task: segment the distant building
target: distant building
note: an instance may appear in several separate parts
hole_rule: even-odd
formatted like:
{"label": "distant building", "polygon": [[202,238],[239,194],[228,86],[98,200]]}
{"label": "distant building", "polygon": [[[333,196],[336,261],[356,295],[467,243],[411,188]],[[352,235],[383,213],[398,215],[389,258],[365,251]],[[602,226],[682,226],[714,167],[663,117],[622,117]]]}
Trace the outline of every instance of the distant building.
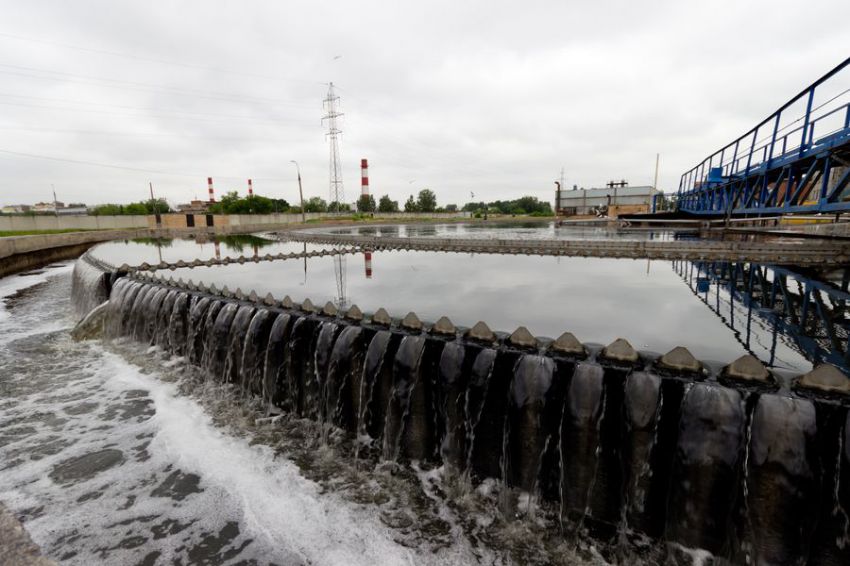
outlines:
{"label": "distant building", "polygon": [[20,205],[10,205],[2,207],[0,210],[3,214],[19,214],[28,212],[33,208],[29,205],[18,204]]}
{"label": "distant building", "polygon": [[177,208],[179,212],[188,214],[193,213],[205,213],[210,203],[207,201],[196,200],[192,200],[189,204],[179,204]]}
{"label": "distant building", "polygon": [[70,204],[66,207],[62,207],[55,211],[57,215],[63,216],[84,215],[88,215],[88,210],[85,204],[76,203],[74,204]]}
{"label": "distant building", "polygon": [[599,210],[606,209],[611,217],[623,214],[650,212],[653,197],[660,192],[651,186],[628,186],[627,181],[609,182],[606,187],[585,189],[561,189],[559,201],[556,192],[556,205],[557,213],[564,216],[583,215],[595,215]]}
{"label": "distant building", "polygon": [[65,206],[63,202],[57,201],[55,203],[51,201],[52,202],[38,202],[33,205],[32,210],[36,212],[54,212],[58,209],[64,208]]}

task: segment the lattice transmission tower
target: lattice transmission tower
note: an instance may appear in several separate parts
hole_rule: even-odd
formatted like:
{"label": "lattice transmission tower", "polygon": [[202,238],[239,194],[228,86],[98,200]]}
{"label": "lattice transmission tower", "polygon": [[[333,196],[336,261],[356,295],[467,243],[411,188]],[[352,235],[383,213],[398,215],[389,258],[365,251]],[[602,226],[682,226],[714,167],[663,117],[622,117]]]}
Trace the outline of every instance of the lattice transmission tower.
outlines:
{"label": "lattice transmission tower", "polygon": [[[342,169],[339,151],[339,137],[342,132],[338,127],[337,119],[343,115],[338,109],[340,98],[335,94],[333,84],[331,81],[324,103],[325,114],[322,121],[327,120],[328,129],[326,135],[329,141],[329,203],[332,208],[328,211],[340,213],[340,204],[344,201],[344,194]],[[344,308],[348,305],[346,278],[347,273],[346,259],[343,254],[336,254],[334,258],[334,268],[337,290],[336,303],[339,308]]]}
{"label": "lattice transmission tower", "polygon": [[326,136],[330,142],[329,179],[330,186],[329,195],[329,204],[335,203],[335,210],[329,210],[335,212],[340,212],[339,208],[344,199],[342,168],[339,152],[339,146],[338,139],[341,133],[337,124],[337,118],[344,115],[338,111],[340,98],[335,93],[332,81],[324,102],[325,114],[321,120],[327,120],[328,129]]}

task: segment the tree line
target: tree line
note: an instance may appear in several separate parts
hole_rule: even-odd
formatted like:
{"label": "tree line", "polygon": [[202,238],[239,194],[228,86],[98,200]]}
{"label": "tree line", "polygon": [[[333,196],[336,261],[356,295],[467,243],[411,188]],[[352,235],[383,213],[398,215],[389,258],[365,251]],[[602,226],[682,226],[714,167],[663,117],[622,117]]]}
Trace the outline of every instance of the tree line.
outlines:
{"label": "tree line", "polygon": [[464,205],[462,210],[466,212],[479,213],[487,212],[508,215],[552,216],[554,214],[550,202],[540,201],[537,197],[529,196],[524,196],[517,199],[504,201],[500,200],[493,201],[489,203],[483,202],[471,202]]}
{"label": "tree line", "polygon": [[[215,214],[250,214],[301,213],[300,206],[292,206],[284,199],[275,199],[257,195],[241,196],[234,190],[222,196],[220,200],[208,206],[208,212]],[[549,216],[553,214],[550,203],[542,201],[532,196],[524,196],[514,200],[483,202],[468,202],[459,210],[472,213],[476,216],[487,213],[509,215]],[[93,215],[145,215],[174,212],[164,199],[149,199],[124,205],[116,204],[104,204],[93,207],[89,212]],[[411,194],[403,205],[403,212],[457,212],[459,207],[455,204],[439,206],[436,195],[431,189],[422,189],[416,196]],[[399,212],[401,208],[398,201],[393,200],[387,195],[382,195],[376,203],[374,195],[362,195],[355,204],[356,211],[360,213],[388,213]],[[304,211],[312,213],[343,212],[352,212],[352,207],[349,203],[329,202],[315,195],[304,202]]]}
{"label": "tree line", "polygon": [[147,199],[149,200],[136,202],[124,205],[120,204],[106,204],[98,205],[89,209],[88,214],[96,216],[105,215],[139,215],[162,214],[172,212],[172,209],[164,199]]}

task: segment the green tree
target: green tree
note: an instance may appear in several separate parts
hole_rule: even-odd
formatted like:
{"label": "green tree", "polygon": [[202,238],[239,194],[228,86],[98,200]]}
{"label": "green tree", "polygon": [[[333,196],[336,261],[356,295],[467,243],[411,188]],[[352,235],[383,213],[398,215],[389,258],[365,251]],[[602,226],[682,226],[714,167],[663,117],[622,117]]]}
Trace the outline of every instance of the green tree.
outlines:
{"label": "green tree", "polygon": [[399,206],[397,201],[392,201],[388,195],[385,195],[380,198],[378,205],[379,212],[385,212],[390,213],[399,211]]}
{"label": "green tree", "polygon": [[240,197],[236,191],[231,191],[222,196],[220,201],[209,206],[209,211],[213,213],[222,214],[269,214],[275,212],[284,212],[288,210],[289,206],[288,202],[283,199],[273,199],[254,194],[249,196]]}
{"label": "green tree", "polygon": [[305,202],[304,207],[305,212],[328,212],[328,206],[326,201],[320,197],[312,197],[307,201]]}
{"label": "green tree", "polygon": [[160,198],[161,199],[149,199],[143,202],[145,208],[148,214],[162,214],[166,213],[171,212],[171,208],[165,200]]}
{"label": "green tree", "polygon": [[404,212],[417,212],[419,211],[417,202],[411,194],[405,203],[404,208]]}
{"label": "green tree", "polygon": [[276,213],[281,213],[289,211],[290,207],[289,203],[284,199],[270,199],[272,203],[273,207],[273,211]]}
{"label": "green tree", "polygon": [[376,208],[375,198],[371,195],[361,195],[356,204],[358,212],[367,212],[365,213],[375,212]]}
{"label": "green tree", "polygon": [[140,202],[138,203],[132,203],[124,207],[124,214],[133,215],[148,215],[148,210],[144,203]]}
{"label": "green tree", "polygon": [[424,189],[419,192],[417,202],[417,209],[421,212],[434,212],[437,207],[437,201],[435,193],[429,189]]}
{"label": "green tree", "polygon": [[486,208],[491,213],[506,214],[525,214],[541,216],[552,215],[551,203],[540,201],[537,197],[529,196],[524,196],[514,200],[499,200],[493,201],[488,204],[483,202],[476,202],[467,203],[463,206],[462,210],[469,212],[483,212]]}
{"label": "green tree", "polygon": [[347,203],[343,203],[335,201],[333,201],[328,204],[328,212],[351,212],[351,205]]}
{"label": "green tree", "polygon": [[513,208],[521,209],[530,214],[537,213],[551,213],[551,206],[549,202],[543,202],[532,196],[524,196],[512,201]]}
{"label": "green tree", "polygon": [[99,205],[90,210],[90,214],[95,216],[106,215],[120,215],[124,214],[124,208],[122,205],[114,204],[102,204],[104,205]]}
{"label": "green tree", "polygon": [[463,211],[468,212],[475,212],[484,209],[487,205],[483,202],[470,202],[465,204],[462,208]]}

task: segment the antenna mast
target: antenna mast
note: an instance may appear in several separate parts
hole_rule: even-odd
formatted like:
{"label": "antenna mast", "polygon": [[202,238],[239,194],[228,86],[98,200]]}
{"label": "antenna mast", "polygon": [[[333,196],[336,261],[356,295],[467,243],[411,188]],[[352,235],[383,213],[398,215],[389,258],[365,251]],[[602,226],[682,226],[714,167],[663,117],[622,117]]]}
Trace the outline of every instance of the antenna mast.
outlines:
{"label": "antenna mast", "polygon": [[343,180],[339,152],[338,137],[342,132],[338,129],[337,122],[337,118],[344,115],[338,111],[339,96],[335,95],[333,83],[331,81],[327,95],[324,100],[325,114],[321,120],[327,120],[328,130],[326,135],[330,142],[330,150],[329,173],[330,189],[329,193],[330,203],[336,203],[336,210],[328,210],[340,213],[340,204],[344,199]]}

